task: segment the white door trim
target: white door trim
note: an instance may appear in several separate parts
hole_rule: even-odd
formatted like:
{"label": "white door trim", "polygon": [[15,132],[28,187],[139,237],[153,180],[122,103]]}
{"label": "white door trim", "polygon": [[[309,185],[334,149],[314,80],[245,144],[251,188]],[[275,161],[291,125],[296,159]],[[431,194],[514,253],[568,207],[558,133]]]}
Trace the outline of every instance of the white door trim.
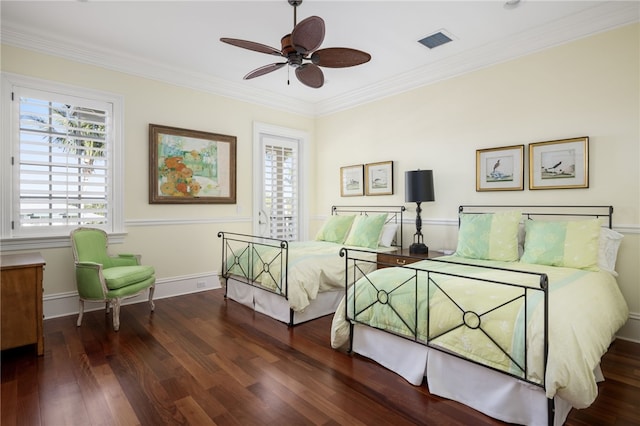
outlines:
{"label": "white door trim", "polygon": [[260,142],[263,135],[269,135],[277,137],[283,137],[297,140],[299,144],[299,158],[300,162],[299,173],[299,191],[300,215],[299,219],[300,225],[300,232],[299,237],[302,242],[308,239],[308,204],[307,200],[308,188],[309,152],[310,136],[308,132],[259,122],[253,122],[253,180],[252,185],[253,189],[252,204],[252,232],[257,235],[259,228],[258,219],[259,221],[258,210],[260,207],[260,194],[259,192],[262,187],[262,164],[258,164],[261,158],[260,146]]}

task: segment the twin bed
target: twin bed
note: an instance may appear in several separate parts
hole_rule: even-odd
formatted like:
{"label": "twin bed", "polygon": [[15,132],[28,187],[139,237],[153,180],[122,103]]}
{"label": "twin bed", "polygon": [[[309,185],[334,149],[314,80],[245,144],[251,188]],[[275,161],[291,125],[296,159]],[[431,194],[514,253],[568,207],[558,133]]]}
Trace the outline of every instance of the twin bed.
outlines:
{"label": "twin bed", "polygon": [[611,229],[613,209],[609,206],[461,206],[457,248],[454,255],[403,264],[381,264],[377,253],[402,249],[402,207],[350,207],[332,207],[332,214],[312,241],[294,242],[222,232],[223,276],[226,280],[225,296],[292,326],[333,313],[330,345],[370,358],[416,385],[426,383],[431,393],[463,403],[494,418],[511,423],[531,425],[562,425],[572,407],[588,407],[597,397],[597,382],[603,380],[598,363],[619,329],[627,321],[628,309],[616,282],[615,261],[622,236]]}
{"label": "twin bed", "polygon": [[222,275],[225,280],[225,297],[292,326],[333,313],[344,294],[345,273],[343,260],[339,254],[341,248],[346,247],[362,250],[362,257],[373,261],[362,270],[368,272],[374,269],[377,253],[393,251],[402,246],[403,206],[332,206],[331,214],[313,240],[301,242],[291,242],[258,236],[219,231],[218,235],[222,240]]}
{"label": "twin bed", "polygon": [[370,257],[357,248],[344,247],[341,252],[344,261],[346,293],[335,313],[332,324],[331,345],[365,356],[394,371],[414,385],[421,385],[425,381],[431,393],[455,400],[505,422],[530,425],[563,424],[571,408],[589,407],[597,395],[597,382],[603,379],[599,367],[600,359],[628,316],[628,309],[615,280],[615,259],[621,236],[611,229],[613,208],[608,207],[461,206],[458,245],[454,255],[404,265],[372,265]]}

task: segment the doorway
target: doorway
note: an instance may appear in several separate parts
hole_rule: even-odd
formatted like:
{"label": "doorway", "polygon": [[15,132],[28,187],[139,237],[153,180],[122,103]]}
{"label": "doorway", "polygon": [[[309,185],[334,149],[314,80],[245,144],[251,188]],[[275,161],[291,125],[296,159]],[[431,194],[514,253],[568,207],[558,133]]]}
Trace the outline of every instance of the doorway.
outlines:
{"label": "doorway", "polygon": [[304,198],[306,182],[306,155],[308,143],[308,134],[298,130],[258,123],[254,123],[254,185],[253,204],[256,208],[253,215],[253,234],[262,236],[290,241],[301,241],[307,239],[307,228],[306,224],[307,210]]}

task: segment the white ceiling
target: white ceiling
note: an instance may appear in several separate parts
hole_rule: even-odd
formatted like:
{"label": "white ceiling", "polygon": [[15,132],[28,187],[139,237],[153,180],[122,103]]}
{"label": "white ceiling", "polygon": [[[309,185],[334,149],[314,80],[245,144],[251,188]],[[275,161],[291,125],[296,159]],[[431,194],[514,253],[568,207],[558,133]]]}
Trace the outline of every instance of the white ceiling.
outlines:
{"label": "white ceiling", "polygon": [[[231,46],[219,41],[220,37],[240,38],[280,48],[280,38],[293,29],[293,7],[285,0],[227,1],[11,1],[1,0],[1,43],[48,53],[78,61],[308,115],[325,114],[471,71],[616,27],[640,21],[640,1],[557,1],[523,0],[514,8],[505,8],[504,1],[347,1],[305,0],[297,9],[297,22],[311,15],[322,16],[326,25],[326,35],[321,47],[351,47],[371,53],[371,61],[360,66],[339,69],[323,68],[326,84],[320,89],[309,88],[298,82],[289,66],[246,82],[242,77],[254,68],[280,61],[277,57]],[[419,44],[417,40],[443,29],[455,41],[431,50]]]}

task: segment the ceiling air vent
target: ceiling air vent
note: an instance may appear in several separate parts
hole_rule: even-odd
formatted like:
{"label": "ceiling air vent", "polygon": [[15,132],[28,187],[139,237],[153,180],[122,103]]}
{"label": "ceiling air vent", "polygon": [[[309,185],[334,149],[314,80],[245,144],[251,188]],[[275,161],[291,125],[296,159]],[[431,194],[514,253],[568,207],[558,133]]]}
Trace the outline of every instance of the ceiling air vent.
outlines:
{"label": "ceiling air vent", "polygon": [[452,41],[453,39],[452,37],[446,34],[442,30],[435,33],[425,37],[418,42],[430,49],[437,47]]}

